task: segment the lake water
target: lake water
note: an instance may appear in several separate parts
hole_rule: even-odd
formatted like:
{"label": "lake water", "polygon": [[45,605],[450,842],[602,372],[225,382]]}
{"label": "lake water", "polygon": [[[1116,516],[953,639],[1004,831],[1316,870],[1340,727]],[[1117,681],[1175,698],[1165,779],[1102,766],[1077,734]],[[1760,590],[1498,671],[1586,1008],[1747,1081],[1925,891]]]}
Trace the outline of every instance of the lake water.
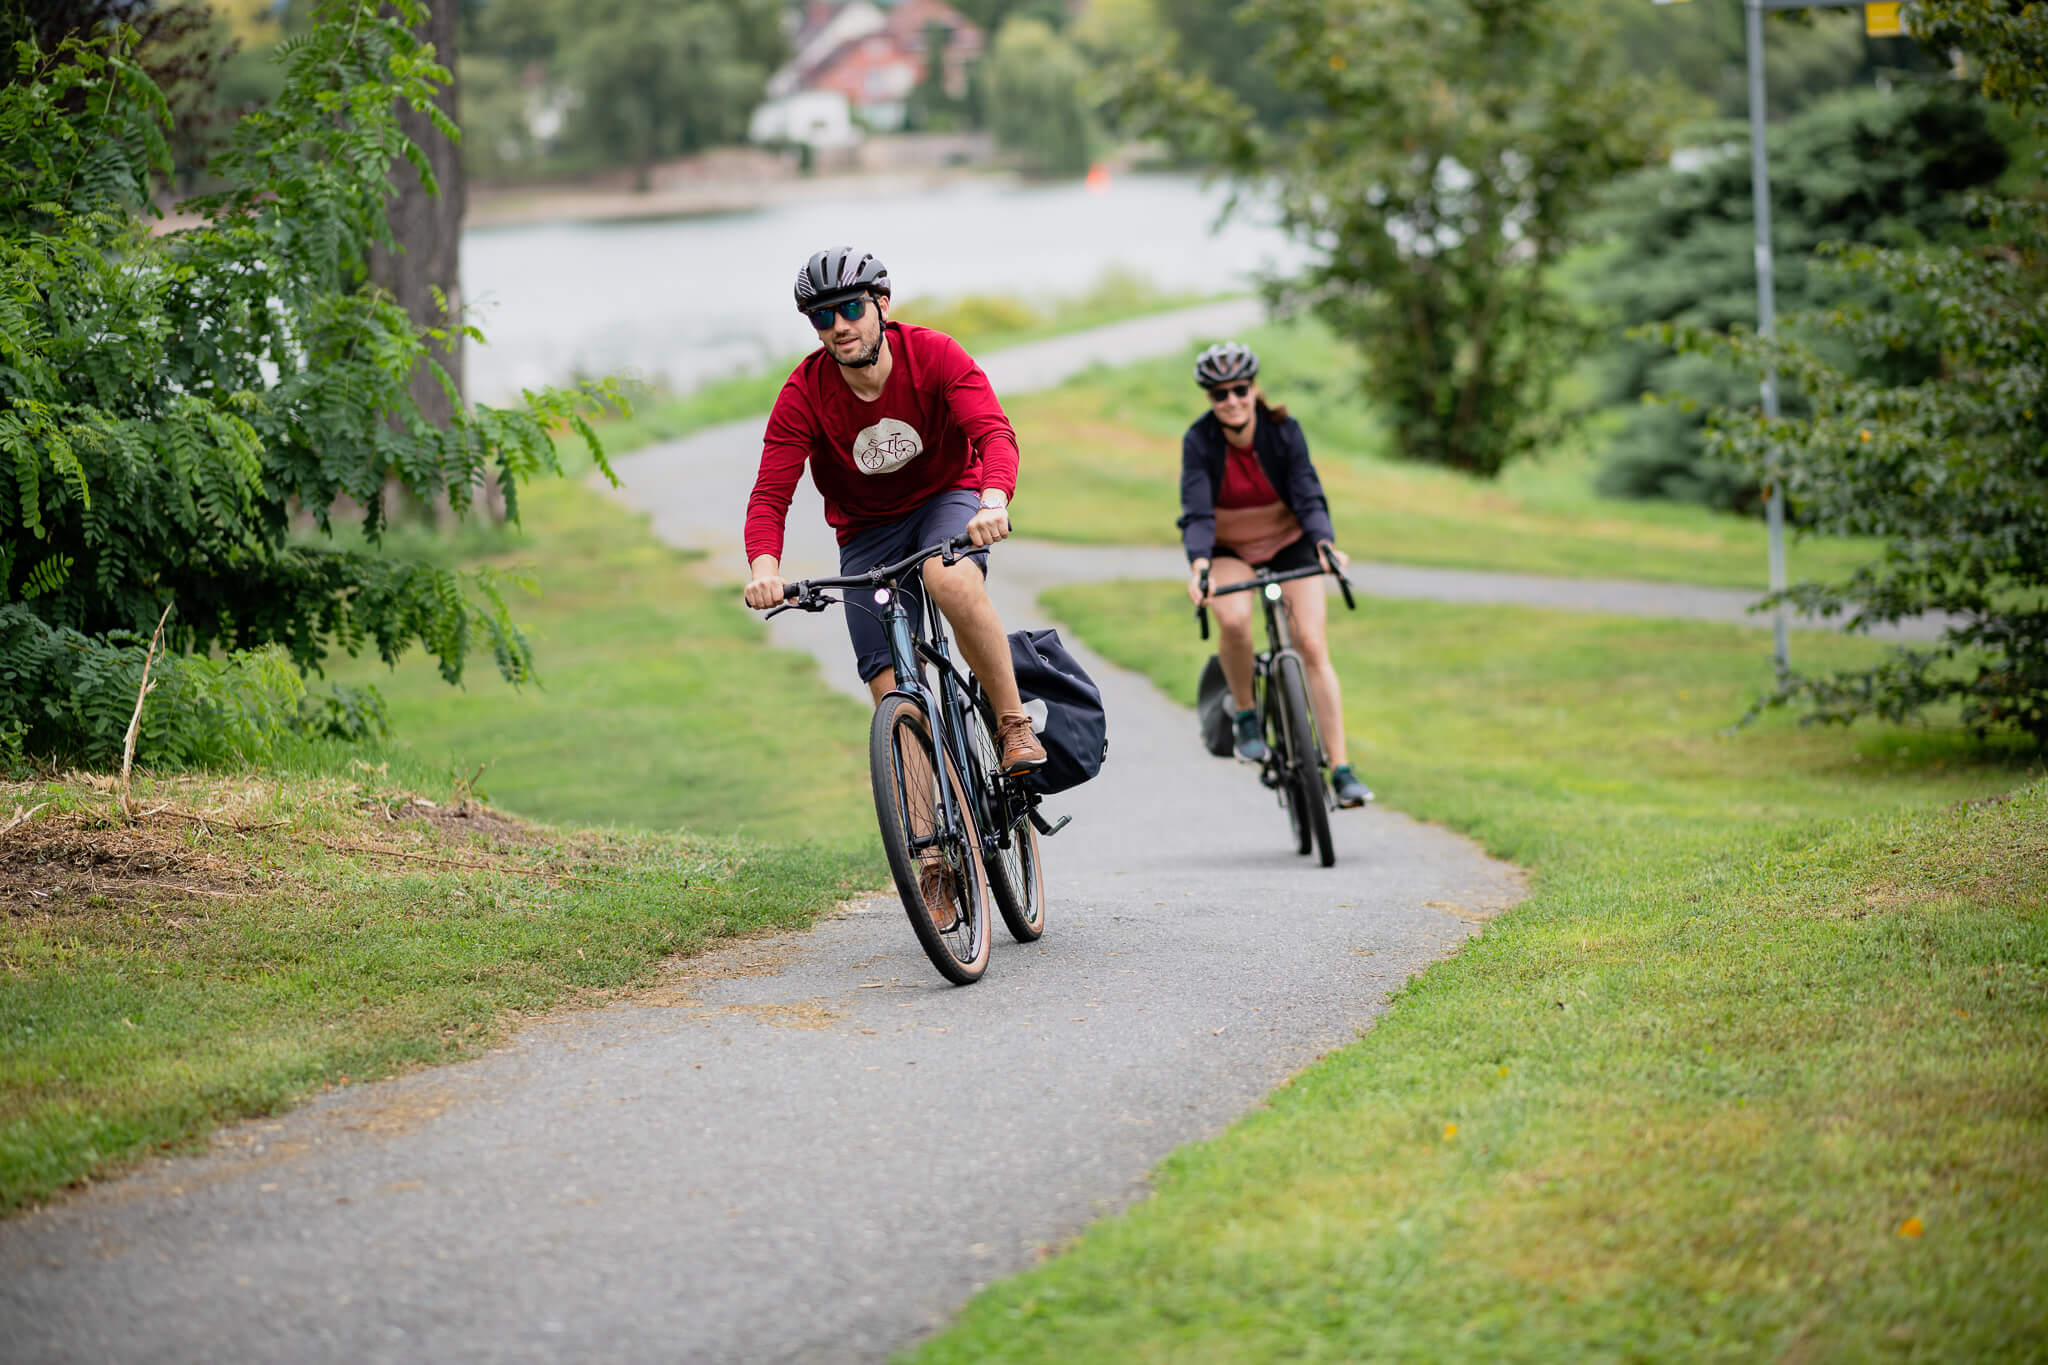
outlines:
{"label": "lake water", "polygon": [[1296,269],[1304,254],[1263,215],[1241,209],[1222,230],[1211,231],[1227,193],[1184,176],[1125,175],[1098,193],[1077,182],[1036,186],[970,179],[915,192],[847,193],[842,181],[815,201],[781,203],[752,212],[668,220],[477,229],[463,242],[465,293],[490,344],[468,349],[468,387],[473,400],[502,401],[519,389],[584,374],[638,374],[682,389],[810,348],[816,337],[794,309],[791,292],[796,273],[813,250],[848,242],[875,253],[889,266],[898,300],[986,293],[1032,298],[1081,295],[1113,268],[1137,273],[1163,290],[1214,292],[1249,286],[1259,271]]}

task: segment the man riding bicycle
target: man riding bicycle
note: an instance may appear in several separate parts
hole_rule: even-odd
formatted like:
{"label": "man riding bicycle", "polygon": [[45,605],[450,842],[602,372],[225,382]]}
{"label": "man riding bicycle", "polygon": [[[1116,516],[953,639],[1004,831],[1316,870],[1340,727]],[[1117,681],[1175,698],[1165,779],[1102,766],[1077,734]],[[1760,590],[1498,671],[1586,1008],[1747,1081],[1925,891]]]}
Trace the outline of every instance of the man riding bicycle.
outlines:
{"label": "man riding bicycle", "polygon": [[[1213,610],[1221,631],[1218,655],[1233,698],[1235,752],[1245,762],[1264,762],[1268,751],[1253,704],[1254,660],[1251,601],[1242,594],[1211,598],[1205,592],[1249,579],[1257,569],[1283,571],[1325,565],[1343,568],[1349,558],[1336,548],[1327,502],[1300,426],[1283,407],[1269,406],[1257,383],[1258,356],[1240,343],[1208,347],[1197,359],[1193,377],[1209,396],[1210,408],[1184,434],[1179,525],[1192,571],[1187,593],[1196,604]],[[1361,807],[1374,798],[1347,760],[1339,683],[1327,649],[1325,592],[1322,580],[1309,576],[1280,585],[1293,622],[1293,643],[1303,659],[1318,725],[1332,763],[1331,786],[1339,807]]]}
{"label": "man riding bicycle", "polygon": [[[797,366],[783,387],[768,418],[759,473],[745,515],[745,542],[751,576],[743,600],[759,611],[785,602],[780,560],[790,499],[807,461],[840,545],[842,575],[858,574],[964,533],[977,550],[950,565],[933,558],[922,569],[923,582],[952,628],[962,654],[996,710],[1001,771],[1014,777],[1047,762],[1018,692],[1006,632],[986,590],[987,547],[1011,534],[1007,508],[1015,487],[1019,458],[1016,437],[983,372],[954,339],[934,330],[888,321],[892,282],[884,265],[872,255],[843,246],[813,253],[796,279],[795,302],[818,335],[820,346]],[[844,612],[862,676],[877,702],[896,685],[884,625],[868,610]],[[911,620],[921,620],[921,603],[911,601]]]}

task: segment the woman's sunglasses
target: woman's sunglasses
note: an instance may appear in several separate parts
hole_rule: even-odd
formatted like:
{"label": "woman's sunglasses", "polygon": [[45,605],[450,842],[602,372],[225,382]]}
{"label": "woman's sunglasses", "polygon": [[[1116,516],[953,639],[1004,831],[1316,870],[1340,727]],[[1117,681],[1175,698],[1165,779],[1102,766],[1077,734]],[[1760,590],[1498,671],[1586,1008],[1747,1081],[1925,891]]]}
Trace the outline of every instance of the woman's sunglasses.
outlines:
{"label": "woman's sunglasses", "polygon": [[833,328],[835,316],[842,317],[848,322],[858,321],[865,313],[866,299],[854,298],[838,305],[809,311],[808,318],[815,331],[825,331]]}
{"label": "woman's sunglasses", "polygon": [[1252,386],[1248,383],[1237,383],[1239,384],[1211,387],[1207,391],[1212,403],[1219,403],[1231,397],[1244,398],[1250,391]]}

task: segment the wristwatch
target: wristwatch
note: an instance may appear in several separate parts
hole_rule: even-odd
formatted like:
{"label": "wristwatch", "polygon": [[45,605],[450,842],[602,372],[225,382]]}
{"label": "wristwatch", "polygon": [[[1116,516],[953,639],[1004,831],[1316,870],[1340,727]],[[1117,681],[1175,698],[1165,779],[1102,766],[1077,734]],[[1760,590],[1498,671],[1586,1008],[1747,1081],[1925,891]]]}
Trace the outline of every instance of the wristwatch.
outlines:
{"label": "wristwatch", "polygon": [[981,508],[991,510],[1006,510],[1007,503],[1005,495],[998,490],[991,489],[982,491],[979,504]]}

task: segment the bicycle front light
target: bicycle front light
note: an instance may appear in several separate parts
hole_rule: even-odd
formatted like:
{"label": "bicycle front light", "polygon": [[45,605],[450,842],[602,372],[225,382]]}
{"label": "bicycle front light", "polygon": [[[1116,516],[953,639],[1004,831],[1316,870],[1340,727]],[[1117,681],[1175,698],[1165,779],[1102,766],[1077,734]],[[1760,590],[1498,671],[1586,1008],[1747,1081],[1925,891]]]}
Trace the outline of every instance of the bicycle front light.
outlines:
{"label": "bicycle front light", "polygon": [[1264,590],[1265,597],[1271,601],[1278,601],[1282,596],[1281,586],[1277,583],[1267,584]]}
{"label": "bicycle front light", "polygon": [[876,606],[886,606],[891,599],[891,592],[887,587],[875,589],[873,600]]}

